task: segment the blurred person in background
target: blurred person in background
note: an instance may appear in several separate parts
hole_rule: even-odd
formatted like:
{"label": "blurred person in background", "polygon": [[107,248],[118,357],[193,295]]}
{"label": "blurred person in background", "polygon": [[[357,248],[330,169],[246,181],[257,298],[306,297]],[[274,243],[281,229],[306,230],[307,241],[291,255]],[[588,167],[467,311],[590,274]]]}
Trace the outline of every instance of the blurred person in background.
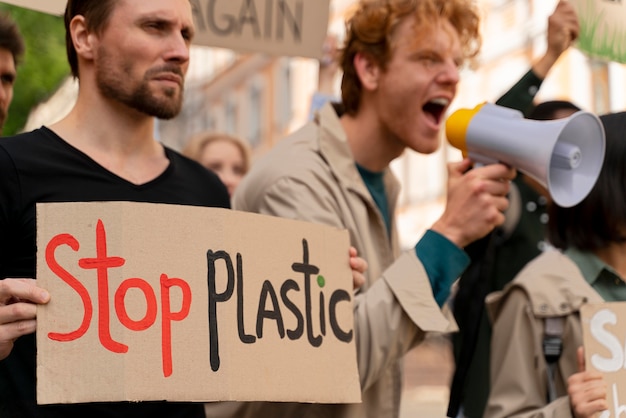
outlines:
{"label": "blurred person in background", "polygon": [[55,124],[0,140],[0,418],[45,418],[68,417],[117,418],[121,417],[148,418],[163,416],[174,418],[205,418],[203,403],[177,402],[117,402],[39,405],[36,399],[36,351],[37,305],[48,303],[51,294],[36,285],[36,203],[46,202],[130,201],[226,208],[230,206],[227,190],[214,173],[156,141],[154,135],[154,118],[170,119],[177,115],[182,107],[185,75],[189,65],[189,51],[194,32],[191,6],[188,0],[68,0],[65,13],[67,57],[74,77],[79,80],[78,99],[69,114]]}
{"label": "blurred person in background", "polygon": [[488,313],[493,325],[491,344],[491,389],[485,414],[485,418],[528,417],[590,418],[609,408],[607,400],[607,384],[600,373],[586,370],[584,364],[582,329],[579,309],[586,303],[626,301],[626,111],[600,116],[606,136],[606,150],[600,175],[588,196],[574,207],[563,208],[553,203],[549,205],[548,240],[555,249],[547,250],[527,264],[503,290],[491,293],[487,298]]}
{"label": "blurred person in background", "polygon": [[250,168],[250,151],[246,142],[238,137],[220,133],[203,132],[193,136],[187,143],[182,151],[183,155],[195,160],[207,168],[216,173],[227,188],[231,197],[239,184]]}
{"label": "blurred person in background", "polygon": [[404,355],[424,340],[427,332],[446,332],[456,328],[440,309],[449,296],[450,285],[470,262],[463,248],[504,221],[503,211],[508,207],[506,195],[516,171],[499,163],[467,171],[472,162],[468,159],[449,165],[448,193],[445,211],[413,248],[403,253],[399,244],[395,210],[399,193],[399,183],[388,165],[408,148],[428,155],[438,149],[444,116],[456,93],[460,66],[477,54],[480,46],[479,16],[473,0],[361,0],[347,23],[347,35],[338,60],[343,73],[341,104],[326,103],[309,123],[279,143],[261,159],[257,160],[234,194],[232,206],[236,209],[324,224],[349,229],[352,244],[369,264],[365,282],[355,297],[355,336],[363,403],[344,405],[276,403],[242,405],[237,416],[258,416],[288,417],[301,416],[397,418],[400,412]]}
{"label": "blurred person in background", "polygon": [[8,111],[13,98],[13,89],[17,74],[17,67],[21,60],[25,50],[25,46],[23,38],[17,25],[7,13],[0,13],[0,135],[8,115]]}

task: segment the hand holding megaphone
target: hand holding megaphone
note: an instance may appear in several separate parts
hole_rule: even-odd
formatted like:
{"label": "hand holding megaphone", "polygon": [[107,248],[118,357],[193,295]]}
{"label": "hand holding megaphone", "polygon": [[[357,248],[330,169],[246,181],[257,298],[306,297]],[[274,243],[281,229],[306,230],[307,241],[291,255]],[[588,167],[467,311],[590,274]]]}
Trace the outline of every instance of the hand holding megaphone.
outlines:
{"label": "hand holding megaphone", "polygon": [[515,178],[516,170],[505,164],[491,164],[470,170],[472,162],[468,157],[459,162],[448,163],[448,178],[446,202],[444,211],[440,218],[434,223],[430,229],[444,236],[462,249],[472,242],[485,236],[496,227],[505,223],[505,212],[509,206],[508,194],[510,190],[510,181]]}
{"label": "hand holding megaphone", "polygon": [[553,201],[560,206],[567,207],[576,205],[586,197],[593,187],[598,177],[603,163],[605,150],[605,136],[603,127],[598,117],[592,113],[580,111],[566,118],[548,121],[526,120],[519,111],[492,104],[486,103],[471,109],[459,109],[446,120],[446,133],[449,143],[475,162],[486,164],[500,162],[513,167],[535,179],[547,189]]}

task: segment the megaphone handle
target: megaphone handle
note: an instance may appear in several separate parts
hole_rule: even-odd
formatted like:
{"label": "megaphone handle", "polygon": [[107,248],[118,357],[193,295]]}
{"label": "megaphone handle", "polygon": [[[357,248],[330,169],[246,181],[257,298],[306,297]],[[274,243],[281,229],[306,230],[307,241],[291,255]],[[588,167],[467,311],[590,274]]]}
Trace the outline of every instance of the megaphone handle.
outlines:
{"label": "megaphone handle", "polygon": [[495,164],[500,162],[499,160],[494,158],[488,157],[479,153],[470,151],[467,156],[473,161],[475,165],[479,163],[483,165],[491,164]]}
{"label": "megaphone handle", "polygon": [[[509,199],[509,207],[504,211],[505,219],[503,224],[495,228],[501,230],[501,239],[506,239],[512,232],[518,224],[521,212],[522,199],[518,188],[514,182],[510,182],[510,190],[506,197]],[[486,164],[479,162],[475,162],[473,168],[477,168],[485,166]]]}

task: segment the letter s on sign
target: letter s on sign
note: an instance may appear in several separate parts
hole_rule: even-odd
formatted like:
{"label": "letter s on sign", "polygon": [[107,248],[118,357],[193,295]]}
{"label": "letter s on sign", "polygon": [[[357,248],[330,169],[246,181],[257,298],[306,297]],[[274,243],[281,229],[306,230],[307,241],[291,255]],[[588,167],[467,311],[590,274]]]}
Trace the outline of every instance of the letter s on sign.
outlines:
{"label": "letter s on sign", "polygon": [[87,290],[82,283],[73,276],[56,262],[55,252],[58,247],[62,245],[67,245],[75,252],[79,250],[79,243],[71,234],[59,234],[50,240],[46,247],[45,256],[46,262],[51,271],[68,284],[71,288],[75,290],[82,300],[84,311],[83,319],[80,326],[76,330],[66,333],[58,333],[50,332],[47,337],[56,341],[73,341],[83,336],[89,328],[93,313],[93,308],[90,296]]}
{"label": "letter s on sign", "polygon": [[611,358],[605,358],[596,353],[591,356],[591,362],[594,368],[601,372],[614,372],[620,370],[624,365],[624,351],[618,339],[603,327],[607,324],[616,325],[617,319],[615,313],[608,309],[602,309],[594,314],[590,321],[590,327],[591,335],[611,353]]}

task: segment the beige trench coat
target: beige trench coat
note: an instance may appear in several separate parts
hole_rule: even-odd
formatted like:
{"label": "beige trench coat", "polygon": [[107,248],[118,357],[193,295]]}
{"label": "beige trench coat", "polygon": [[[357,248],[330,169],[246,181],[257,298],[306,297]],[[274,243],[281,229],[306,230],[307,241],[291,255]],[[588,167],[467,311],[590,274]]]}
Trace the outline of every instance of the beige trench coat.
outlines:
{"label": "beige trench coat", "polygon": [[[486,418],[520,417],[529,418],[561,418],[572,417],[566,385],[568,377],[577,372],[577,348],[582,346],[582,330],[578,312],[584,302],[599,302],[603,299],[585,280],[575,264],[559,251],[554,250],[542,254],[532,261],[501,291],[490,294],[487,298],[487,307],[493,326],[491,349],[491,390],[485,414]],[[548,404],[547,364],[543,352],[544,318],[553,316],[564,317],[563,346],[555,379],[558,399]]]}
{"label": "beige trench coat", "polygon": [[[280,403],[245,403],[215,404],[207,406],[207,417],[326,417],[346,417],[398,418],[402,385],[402,359],[405,353],[422,341],[426,331],[446,332],[456,329],[456,325],[442,313],[434,299],[427,275],[413,250],[401,255],[395,229],[388,235],[382,216],[356,169],[345,135],[334,109],[329,103],[319,113],[316,119],[276,145],[269,154],[255,164],[235,193],[233,207],[237,210],[249,211],[324,224],[346,229],[350,232],[351,243],[369,263],[365,284],[354,300],[356,352],[363,395],[362,404],[333,405]],[[389,170],[385,176],[385,185],[389,195],[390,213],[394,212],[400,186]]]}

